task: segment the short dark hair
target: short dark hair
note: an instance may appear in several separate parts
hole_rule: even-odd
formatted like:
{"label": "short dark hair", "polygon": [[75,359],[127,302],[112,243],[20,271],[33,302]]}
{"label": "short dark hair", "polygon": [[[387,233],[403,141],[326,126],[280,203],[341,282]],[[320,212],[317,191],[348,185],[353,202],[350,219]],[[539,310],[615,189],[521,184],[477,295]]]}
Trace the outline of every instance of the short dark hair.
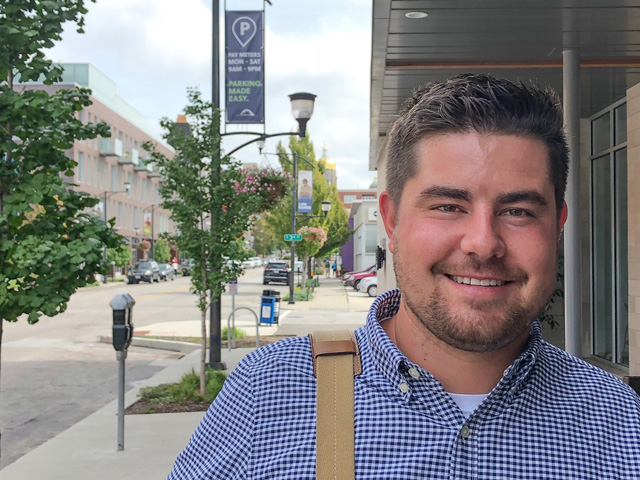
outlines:
{"label": "short dark hair", "polygon": [[549,88],[543,90],[536,86],[525,86],[522,82],[516,83],[487,75],[461,74],[441,83],[431,83],[417,89],[411,98],[406,101],[400,115],[393,125],[389,137],[387,155],[387,190],[393,203],[398,206],[406,182],[416,174],[416,146],[420,140],[441,134],[457,134],[475,131],[482,134],[504,134],[541,139],[545,144],[549,154],[550,175],[554,188],[556,205],[558,214],[563,205],[568,173],[568,148],[564,131],[561,103],[557,93]]}

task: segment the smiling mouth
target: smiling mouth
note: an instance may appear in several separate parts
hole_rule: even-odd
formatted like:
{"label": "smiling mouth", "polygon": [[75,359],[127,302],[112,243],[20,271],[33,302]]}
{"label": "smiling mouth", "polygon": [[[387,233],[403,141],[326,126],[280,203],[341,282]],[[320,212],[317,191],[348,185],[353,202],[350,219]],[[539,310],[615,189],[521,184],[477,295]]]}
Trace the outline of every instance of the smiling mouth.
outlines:
{"label": "smiling mouth", "polygon": [[457,283],[462,284],[475,286],[490,287],[496,287],[503,286],[507,284],[513,282],[490,279],[482,279],[467,277],[455,276],[446,274],[447,277]]}

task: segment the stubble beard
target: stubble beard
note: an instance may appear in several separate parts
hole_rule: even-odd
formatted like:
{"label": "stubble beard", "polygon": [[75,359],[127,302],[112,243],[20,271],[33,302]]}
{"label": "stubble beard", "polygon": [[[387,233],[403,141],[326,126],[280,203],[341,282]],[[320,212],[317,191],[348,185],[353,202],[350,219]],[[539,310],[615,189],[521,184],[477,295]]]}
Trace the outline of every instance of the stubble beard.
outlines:
{"label": "stubble beard", "polygon": [[[393,260],[394,268],[402,299],[412,313],[429,332],[441,341],[456,349],[478,353],[493,352],[505,347],[525,335],[530,329],[531,325],[542,310],[551,294],[552,285],[544,292],[527,302],[521,295],[511,301],[501,309],[496,307],[496,301],[469,301],[467,305],[468,315],[455,315],[439,285],[437,285],[426,301],[420,295],[419,279],[411,279],[404,268],[403,251],[394,237],[395,249]],[[487,267],[475,262],[473,271],[490,271],[505,270],[504,266],[500,267],[495,264]],[[514,278],[523,283],[527,281],[526,273],[518,270],[510,273],[506,276],[498,275],[504,278]],[[439,263],[432,268],[432,276],[447,270],[445,264]]]}

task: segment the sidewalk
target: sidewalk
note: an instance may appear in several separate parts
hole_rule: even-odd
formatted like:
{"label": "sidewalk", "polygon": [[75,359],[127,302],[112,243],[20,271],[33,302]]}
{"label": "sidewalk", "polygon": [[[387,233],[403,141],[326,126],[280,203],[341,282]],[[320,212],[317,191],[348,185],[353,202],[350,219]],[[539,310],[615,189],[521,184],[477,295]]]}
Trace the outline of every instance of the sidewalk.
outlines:
{"label": "sidewalk", "polygon": [[[175,459],[187,444],[191,436],[205,412],[167,414],[127,415],[125,419],[125,450],[117,452],[117,399],[96,412],[1,470],[0,477],[4,480],[24,479],[55,480],[83,479],[102,480],[112,479],[127,480],[163,479],[168,475]],[[313,302],[299,302],[294,305],[283,304],[281,308],[283,317],[278,326],[268,327],[276,335],[305,335],[313,329],[357,328],[364,323],[368,307],[373,299],[363,296],[349,296],[337,279],[322,279],[321,287],[316,288]],[[198,368],[200,351],[196,350],[186,355],[151,378],[126,393],[125,407],[137,401],[137,393],[141,387],[178,381],[185,372]],[[242,348],[229,351],[223,348],[222,359],[227,365],[227,373],[234,369],[244,356],[255,349]],[[151,329],[149,335],[158,334],[162,323]],[[237,325],[244,321],[238,318]]]}

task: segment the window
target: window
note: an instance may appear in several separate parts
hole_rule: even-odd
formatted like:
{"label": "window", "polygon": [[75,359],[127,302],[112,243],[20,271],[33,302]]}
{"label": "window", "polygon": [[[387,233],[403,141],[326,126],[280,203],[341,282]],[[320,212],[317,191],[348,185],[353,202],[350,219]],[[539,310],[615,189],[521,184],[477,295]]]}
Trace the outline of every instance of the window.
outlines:
{"label": "window", "polygon": [[362,200],[375,200],[375,195],[367,194],[363,194],[362,196]]}
{"label": "window", "polygon": [[77,181],[80,185],[80,183],[84,183],[85,179],[85,172],[84,155],[83,151],[78,153],[78,158],[77,163],[78,161],[77,170]]}
{"label": "window", "polygon": [[364,226],[365,238],[365,254],[376,254],[377,238],[377,226],[372,224],[368,224]]}
{"label": "window", "polygon": [[110,189],[111,191],[115,191],[116,189],[116,166],[114,165],[113,164],[110,168],[111,173],[110,177]]}
{"label": "window", "polygon": [[99,186],[99,170],[98,157],[94,157],[92,161],[93,165],[93,185],[97,187]]}
{"label": "window", "polygon": [[352,203],[356,200],[356,195],[345,195],[344,198],[344,202],[345,204]]}
{"label": "window", "polygon": [[628,240],[627,183],[626,104],[624,99],[608,107],[607,111],[599,113],[591,119],[591,221],[592,225],[591,244],[592,270],[591,274],[592,302],[592,348],[593,354],[612,362],[624,365],[629,365],[628,318],[628,255],[627,248]]}

